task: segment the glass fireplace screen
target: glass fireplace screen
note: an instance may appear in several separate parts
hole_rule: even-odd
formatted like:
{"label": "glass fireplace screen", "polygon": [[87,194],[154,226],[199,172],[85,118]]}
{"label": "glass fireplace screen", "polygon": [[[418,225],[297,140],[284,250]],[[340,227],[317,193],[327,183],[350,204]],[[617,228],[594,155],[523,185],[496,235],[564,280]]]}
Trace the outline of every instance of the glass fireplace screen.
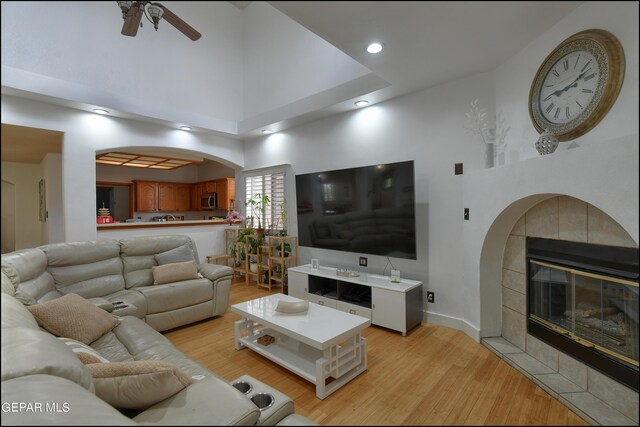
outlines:
{"label": "glass fireplace screen", "polygon": [[638,368],[638,282],[586,272],[562,266],[529,259],[530,284],[529,301],[529,313],[530,319],[572,339],[581,344],[599,351],[625,364]]}

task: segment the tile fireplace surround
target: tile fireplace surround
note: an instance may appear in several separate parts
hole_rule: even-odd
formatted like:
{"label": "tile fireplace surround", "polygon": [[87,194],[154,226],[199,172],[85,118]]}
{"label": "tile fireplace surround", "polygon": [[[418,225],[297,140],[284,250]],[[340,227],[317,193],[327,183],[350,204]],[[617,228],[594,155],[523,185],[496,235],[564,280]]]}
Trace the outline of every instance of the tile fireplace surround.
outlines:
{"label": "tile fireplace surround", "polygon": [[506,244],[503,259],[502,304],[502,339],[484,339],[485,345],[503,357],[505,361],[521,371],[544,389],[591,423],[606,425],[638,425],[638,393],[620,384],[590,367],[559,351],[527,333],[526,322],[526,295],[527,291],[525,241],[527,236],[577,241],[616,246],[637,247],[634,241],[620,226],[601,210],[587,203],[568,196],[558,196],[541,202],[533,207],[521,217],[511,231]]}
{"label": "tile fireplace surround", "polygon": [[474,336],[492,351],[590,423],[596,425],[638,425],[638,393],[532,336],[527,333],[526,280],[526,236],[617,246],[637,247],[639,229],[638,134],[614,140],[593,142],[574,149],[559,151],[551,155],[535,157],[505,166],[471,172],[463,177],[463,204],[470,212],[470,219],[463,222],[465,248],[464,283],[465,316],[462,327],[468,335]]}

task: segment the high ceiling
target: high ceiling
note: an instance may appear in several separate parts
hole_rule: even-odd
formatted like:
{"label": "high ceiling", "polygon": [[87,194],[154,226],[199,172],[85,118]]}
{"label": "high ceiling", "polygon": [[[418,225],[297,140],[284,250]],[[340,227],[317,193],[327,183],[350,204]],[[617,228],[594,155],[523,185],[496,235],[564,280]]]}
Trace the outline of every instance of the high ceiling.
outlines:
{"label": "high ceiling", "polygon": [[[304,99],[280,107],[278,114],[264,113],[263,117],[274,117],[275,122],[269,122],[270,127],[280,130],[295,126],[330,115],[352,110],[354,100],[363,98],[375,103],[482,72],[493,70],[551,27],[578,6],[582,2],[566,1],[548,2],[526,1],[495,2],[365,1],[272,1],[268,4],[368,69],[373,77],[385,82],[355,98],[339,85],[332,88],[331,102],[311,106]],[[23,91],[7,83],[3,75],[2,93],[31,98],[85,110],[90,108],[85,104],[56,95]],[[180,10],[184,17],[197,26],[206,38],[206,21],[197,22],[199,9],[211,14],[211,2],[177,2],[173,10]],[[181,121],[177,116],[170,122],[165,115],[145,114],[126,108],[127,98],[118,104],[125,107],[114,111],[112,115],[138,120],[164,124],[173,128]],[[249,126],[238,126],[239,132],[204,126],[198,127],[198,131],[221,133],[230,138],[248,138],[260,135],[263,123],[249,121]],[[232,2],[236,14],[250,14],[270,8],[263,2]],[[364,47],[373,40],[382,42],[385,48],[380,54],[372,55],[365,52]],[[140,31],[137,42],[142,43],[145,36],[159,39],[162,35]],[[202,49],[202,44],[192,43],[181,49]],[[181,43],[182,39],[169,32],[170,42]],[[264,72],[274,73],[267,62],[264,66]],[[158,106],[155,111],[161,112],[168,106]],[[203,94],[214,100],[216,94]]]}

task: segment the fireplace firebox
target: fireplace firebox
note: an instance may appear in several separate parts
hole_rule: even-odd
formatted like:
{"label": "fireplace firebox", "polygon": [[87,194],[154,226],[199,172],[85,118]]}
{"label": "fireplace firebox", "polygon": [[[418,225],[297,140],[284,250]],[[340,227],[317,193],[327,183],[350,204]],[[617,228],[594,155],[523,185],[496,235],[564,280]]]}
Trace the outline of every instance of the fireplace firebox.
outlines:
{"label": "fireplace firebox", "polygon": [[527,237],[528,290],[527,295],[527,329],[530,334],[624,384],[638,391],[639,329],[638,261],[639,253],[637,248],[618,247]]}

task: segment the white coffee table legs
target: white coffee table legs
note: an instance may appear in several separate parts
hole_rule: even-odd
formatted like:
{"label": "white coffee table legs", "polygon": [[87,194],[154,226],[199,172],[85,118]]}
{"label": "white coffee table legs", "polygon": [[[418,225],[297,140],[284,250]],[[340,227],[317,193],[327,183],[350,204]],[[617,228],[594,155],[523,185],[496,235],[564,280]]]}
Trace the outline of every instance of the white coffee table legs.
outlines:
{"label": "white coffee table legs", "polygon": [[[355,333],[340,343],[329,347],[323,350],[314,348],[267,327],[263,327],[250,319],[244,318],[235,322],[234,328],[235,334],[235,347],[238,351],[246,346],[316,385],[316,394],[318,398],[323,399],[367,369],[367,346],[366,339],[362,337],[360,332]],[[267,334],[275,337],[275,342],[268,345],[262,345],[257,342],[258,337]]]}

